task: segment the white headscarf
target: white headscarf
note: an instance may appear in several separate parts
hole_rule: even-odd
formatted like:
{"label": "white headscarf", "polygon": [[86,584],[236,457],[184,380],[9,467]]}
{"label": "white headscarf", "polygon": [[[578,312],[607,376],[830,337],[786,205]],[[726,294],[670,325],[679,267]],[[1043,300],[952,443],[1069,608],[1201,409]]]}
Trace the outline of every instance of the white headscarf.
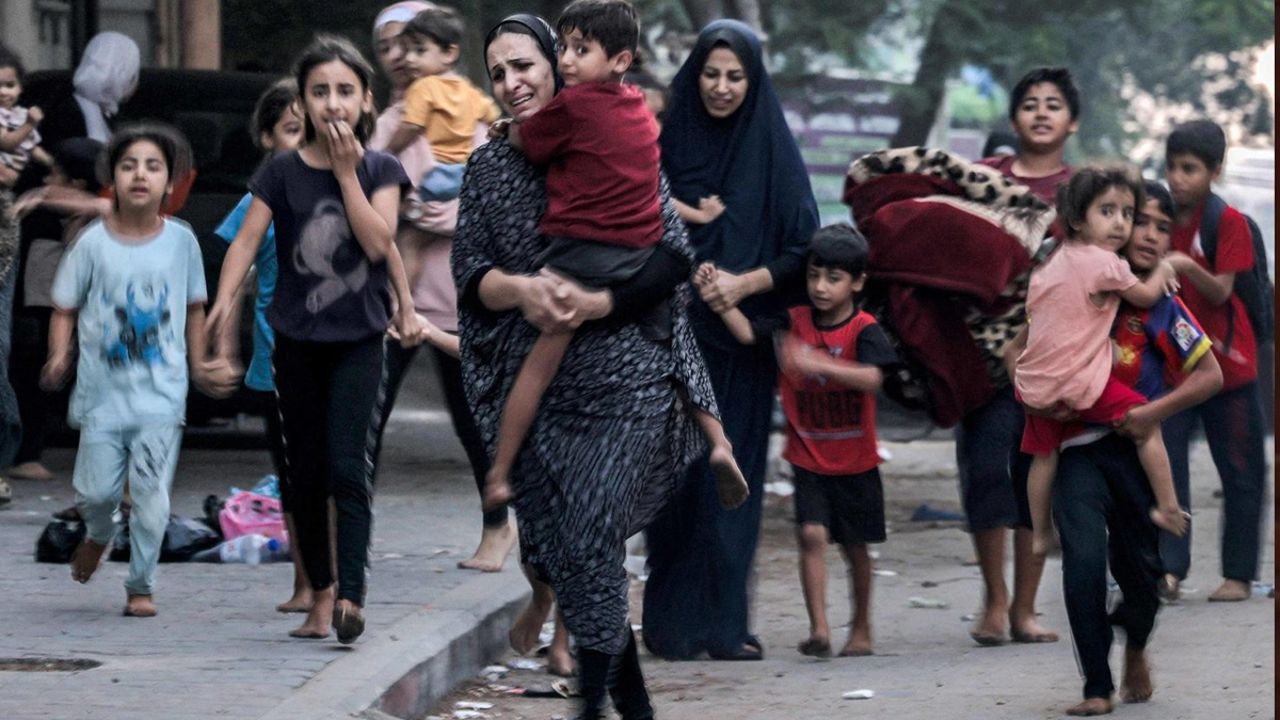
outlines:
{"label": "white headscarf", "polygon": [[73,81],[75,98],[84,115],[88,137],[103,142],[108,142],[110,131],[105,118],[115,115],[120,105],[136,88],[140,65],[140,52],[136,42],[121,33],[108,31],[95,35],[86,46],[82,59],[74,75]]}
{"label": "white headscarf", "polygon": [[378,40],[377,34],[383,25],[393,22],[406,23],[413,19],[419,12],[437,7],[434,3],[417,0],[406,0],[402,2],[397,2],[384,8],[376,17],[373,25],[374,41],[375,47]]}

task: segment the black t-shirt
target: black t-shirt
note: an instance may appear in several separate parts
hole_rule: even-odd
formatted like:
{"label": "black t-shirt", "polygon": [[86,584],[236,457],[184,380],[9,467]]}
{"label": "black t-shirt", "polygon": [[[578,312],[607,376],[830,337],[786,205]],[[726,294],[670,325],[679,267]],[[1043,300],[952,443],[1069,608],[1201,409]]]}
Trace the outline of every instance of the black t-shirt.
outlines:
{"label": "black t-shirt", "polygon": [[[390,314],[390,297],[386,262],[371,263],[356,239],[347,217],[338,181],[331,170],[313,168],[305,164],[296,151],[275,157],[257,172],[248,187],[271,208],[275,232],[279,272],[274,298],[266,317],[274,330],[292,339],[326,342],[359,340],[386,331]],[[403,190],[411,185],[398,160],[390,154],[367,149],[357,167],[357,178],[367,198],[386,185],[397,185]]]}

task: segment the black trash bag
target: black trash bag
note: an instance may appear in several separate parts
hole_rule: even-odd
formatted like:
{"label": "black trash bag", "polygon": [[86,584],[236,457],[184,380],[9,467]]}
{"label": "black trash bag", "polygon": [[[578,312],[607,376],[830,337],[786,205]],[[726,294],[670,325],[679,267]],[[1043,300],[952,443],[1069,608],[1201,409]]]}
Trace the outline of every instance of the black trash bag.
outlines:
{"label": "black trash bag", "polygon": [[200,520],[217,533],[220,539],[222,538],[221,524],[218,516],[226,503],[216,495],[211,494],[206,497],[203,504],[204,517]]}
{"label": "black trash bag", "polygon": [[45,527],[37,541],[35,555],[36,562],[65,564],[70,562],[75,549],[86,534],[84,523],[79,521],[54,520]]}
{"label": "black trash bag", "polygon": [[187,562],[198,552],[214,547],[222,541],[221,533],[213,530],[203,520],[172,515],[166,529],[159,560],[163,562]]}

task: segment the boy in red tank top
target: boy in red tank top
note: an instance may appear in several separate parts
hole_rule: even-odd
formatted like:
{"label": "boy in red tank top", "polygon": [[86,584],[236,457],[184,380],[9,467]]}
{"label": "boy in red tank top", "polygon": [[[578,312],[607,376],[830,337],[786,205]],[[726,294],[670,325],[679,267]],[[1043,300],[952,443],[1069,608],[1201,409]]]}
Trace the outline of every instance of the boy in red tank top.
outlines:
{"label": "boy in red tank top", "polygon": [[[884,503],[875,426],[875,394],[882,384],[882,370],[899,362],[887,337],[871,315],[858,308],[857,297],[865,282],[868,247],[860,232],[847,225],[833,225],[819,229],[812,239],[807,262],[807,289],[811,305],[793,307],[783,315],[750,320],[735,308],[720,314],[734,336],[745,344],[768,341],[777,333],[780,341],[780,392],[788,429],[784,457],[794,468],[795,506],[803,591],[810,620],[810,636],[797,647],[805,655],[828,656],[832,653],[825,604],[826,577],[825,552],[829,541],[841,545],[853,579],[852,618],[848,640],[839,654],[846,657],[872,653],[870,614],[872,564],[867,544],[885,541]],[[698,270],[697,284],[714,280],[714,268],[706,264]]]}

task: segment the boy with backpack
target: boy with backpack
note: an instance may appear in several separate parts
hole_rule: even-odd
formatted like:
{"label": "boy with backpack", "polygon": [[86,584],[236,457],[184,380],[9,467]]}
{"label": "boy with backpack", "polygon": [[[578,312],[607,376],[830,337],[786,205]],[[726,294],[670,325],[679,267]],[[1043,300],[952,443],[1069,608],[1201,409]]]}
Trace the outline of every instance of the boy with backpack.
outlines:
{"label": "boy with backpack", "polygon": [[[1226,143],[1222,129],[1209,120],[1195,120],[1176,127],[1166,142],[1166,173],[1177,210],[1169,259],[1181,277],[1180,295],[1213,342],[1213,351],[1223,371],[1222,392],[1201,404],[1168,419],[1162,426],[1180,504],[1190,507],[1188,447],[1195,423],[1200,420],[1223,487],[1223,522],[1221,552],[1222,585],[1208,598],[1212,601],[1243,601],[1250,596],[1251,582],[1258,574],[1263,501],[1266,488],[1265,430],[1257,378],[1257,343],[1274,335],[1273,288],[1267,274],[1265,248],[1256,224],[1213,193],[1210,185],[1221,175]],[[1180,581],[1186,578],[1190,562],[1190,532],[1180,538],[1162,532],[1160,551],[1166,574],[1161,593],[1170,601],[1178,598]]]}

